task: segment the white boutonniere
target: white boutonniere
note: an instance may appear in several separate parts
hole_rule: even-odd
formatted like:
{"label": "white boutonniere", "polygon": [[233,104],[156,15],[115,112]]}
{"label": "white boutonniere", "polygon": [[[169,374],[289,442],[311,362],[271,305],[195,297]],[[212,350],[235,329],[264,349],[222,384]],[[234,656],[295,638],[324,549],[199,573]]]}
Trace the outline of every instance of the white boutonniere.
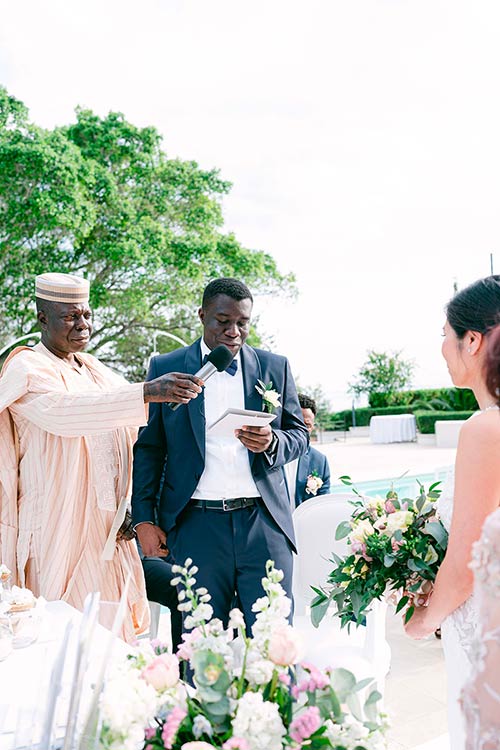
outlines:
{"label": "white boutonniere", "polygon": [[315,469],[307,478],[306,487],[305,491],[308,494],[315,496],[320,489],[323,485],[323,480],[319,476]]}
{"label": "white boutonniere", "polygon": [[266,411],[271,414],[274,413],[275,409],[281,406],[280,400],[281,396],[277,391],[273,389],[273,384],[271,380],[267,385],[259,379],[255,387],[258,393],[262,396],[263,404],[263,411]]}

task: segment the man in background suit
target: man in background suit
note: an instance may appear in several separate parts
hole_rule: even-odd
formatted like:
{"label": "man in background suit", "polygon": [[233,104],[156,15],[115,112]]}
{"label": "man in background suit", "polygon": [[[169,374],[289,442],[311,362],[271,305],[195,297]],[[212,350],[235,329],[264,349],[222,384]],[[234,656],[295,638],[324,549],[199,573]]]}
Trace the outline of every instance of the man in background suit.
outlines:
{"label": "man in background suit", "polygon": [[[165,555],[162,545],[168,544],[177,563],[181,564],[189,556],[198,567],[197,583],[211,591],[214,614],[226,623],[235,595],[240,602],[248,629],[256,618],[251,605],[263,592],[261,583],[267,558],[285,573],[282,585],[291,596],[292,552],[296,547],[283,466],[307,451],[308,433],[304,424],[292,375],[286,358],[248,346],[245,342],[249,332],[253,301],[250,289],[236,279],[216,279],[205,288],[199,316],[203,326],[203,337],[190,346],[152,359],[148,378],[180,369],[193,373],[199,370],[205,355],[220,344],[226,345],[235,357],[227,371],[214,374],[206,383],[202,395],[176,410],[152,406],[147,427],[142,430],[135,446],[132,510],[136,532],[145,556]],[[230,407],[263,411],[263,399],[256,389],[259,380],[271,385],[279,400],[275,421],[264,427],[243,426],[229,437],[215,437],[206,429]],[[165,475],[158,503],[156,499],[164,465]],[[158,512],[158,526],[154,522],[156,508]]]}
{"label": "man in background suit", "polygon": [[[303,502],[313,497],[330,493],[330,471],[328,461],[325,455],[310,445],[307,452],[288,464],[285,469],[292,510]],[[298,395],[304,422],[310,435],[313,431],[315,426],[315,419],[317,412],[317,407],[314,399],[300,392]]]}

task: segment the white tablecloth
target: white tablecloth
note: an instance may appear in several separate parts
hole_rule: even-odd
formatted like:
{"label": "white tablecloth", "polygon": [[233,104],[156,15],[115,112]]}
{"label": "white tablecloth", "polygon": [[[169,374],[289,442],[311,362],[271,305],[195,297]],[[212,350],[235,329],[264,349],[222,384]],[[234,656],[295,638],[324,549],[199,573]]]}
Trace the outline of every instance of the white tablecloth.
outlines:
{"label": "white tablecloth", "polygon": [[[28,734],[30,740],[39,741],[40,725],[43,720],[50,676],[68,621],[74,624],[69,643],[56,721],[60,729],[59,736],[64,735],[64,721],[68,707],[73,675],[73,658],[77,643],[79,627],[82,617],[81,613],[63,601],[47,602],[39,638],[31,645],[25,648],[15,649],[4,661],[0,662],[0,750],[11,750],[19,743],[13,743],[17,728],[18,739],[24,739]],[[90,677],[96,679],[104,653],[112,646],[115,653],[126,653],[131,650],[122,640],[110,638],[110,632],[101,626],[97,626],[91,645],[89,671]],[[83,700],[89,700],[91,679],[87,679]]]}
{"label": "white tablecloth", "polygon": [[370,436],[371,442],[376,443],[409,442],[416,440],[416,420],[413,414],[373,416],[370,422]]}

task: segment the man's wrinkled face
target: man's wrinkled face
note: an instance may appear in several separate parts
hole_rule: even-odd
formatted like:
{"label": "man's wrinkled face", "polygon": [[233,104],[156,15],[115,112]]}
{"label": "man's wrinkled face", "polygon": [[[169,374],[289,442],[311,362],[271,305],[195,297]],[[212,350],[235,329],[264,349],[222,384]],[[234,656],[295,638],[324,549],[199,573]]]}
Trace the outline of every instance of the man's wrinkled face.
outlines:
{"label": "man's wrinkled face", "polygon": [[247,339],[250,327],[252,308],[252,302],[249,298],[238,301],[224,294],[219,294],[204,307],[199,309],[199,316],[204,328],[203,338],[207,346],[212,350],[216,347],[223,344],[230,349],[234,358]]}
{"label": "man's wrinkled face", "polygon": [[67,354],[76,353],[84,350],[89,342],[92,331],[92,314],[88,303],[69,303],[49,302],[48,304],[42,299],[39,304],[38,320],[42,330],[42,342],[52,351],[57,354]]}

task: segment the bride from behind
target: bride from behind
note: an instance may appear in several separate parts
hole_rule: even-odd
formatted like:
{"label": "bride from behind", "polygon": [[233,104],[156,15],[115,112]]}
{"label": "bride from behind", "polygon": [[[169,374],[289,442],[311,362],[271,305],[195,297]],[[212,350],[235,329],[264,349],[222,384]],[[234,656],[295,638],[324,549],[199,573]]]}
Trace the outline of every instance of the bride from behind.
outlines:
{"label": "bride from behind", "polygon": [[[462,704],[466,724],[466,750],[500,750],[500,508],[487,516],[479,541],[473,545],[472,561],[471,566],[474,572],[474,589],[478,618],[478,630],[472,654],[472,668],[470,677],[462,694]],[[500,325],[489,335],[486,369],[486,380],[489,392],[497,404],[500,402]],[[500,421],[500,412],[497,412],[497,421]]]}
{"label": "bride from behind", "polygon": [[469,567],[473,542],[478,541],[486,517],[500,506],[500,421],[497,401],[488,390],[485,367],[487,348],[487,334],[500,319],[500,276],[490,276],[460,291],[447,306],[442,351],[454,386],[472,389],[481,409],[462,426],[457,450],[454,479],[443,493],[439,505],[442,520],[449,533],[447,552],[436,578],[432,594],[427,606],[418,607],[405,628],[410,637],[418,639],[428,636],[441,626],[448,684],[448,713],[450,744],[452,750],[465,750],[465,729],[459,702],[460,693],[471,672],[471,659],[474,639],[477,629],[477,605],[473,590],[473,575]]}

